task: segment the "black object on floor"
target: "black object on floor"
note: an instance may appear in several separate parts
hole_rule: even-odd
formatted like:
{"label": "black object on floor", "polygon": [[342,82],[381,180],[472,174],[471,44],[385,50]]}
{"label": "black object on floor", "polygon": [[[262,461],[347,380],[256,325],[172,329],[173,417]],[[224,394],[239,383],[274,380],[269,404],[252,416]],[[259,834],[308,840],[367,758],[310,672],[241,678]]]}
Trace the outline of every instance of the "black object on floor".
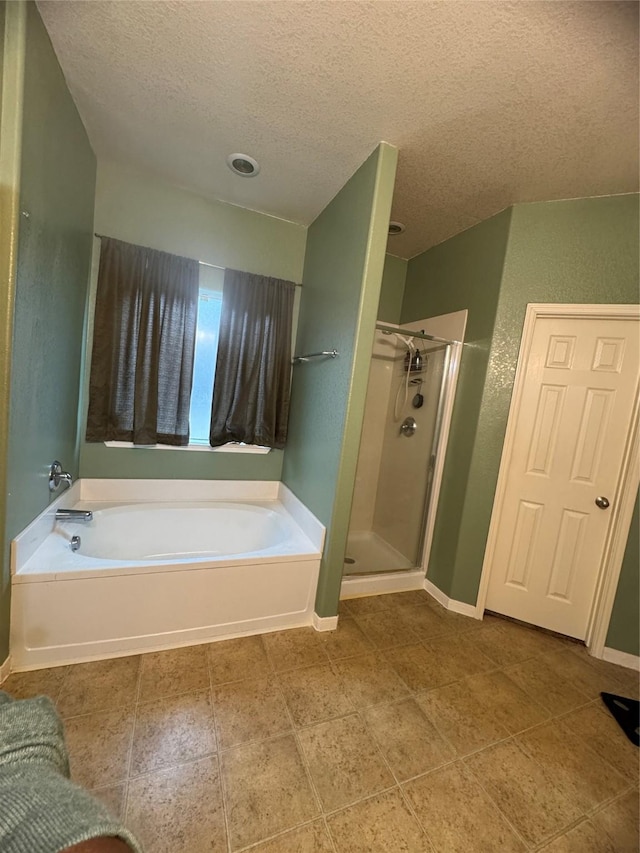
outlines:
{"label": "black object on floor", "polygon": [[627,698],[613,694],[602,692],[600,695],[605,705],[631,742],[640,747],[640,701]]}

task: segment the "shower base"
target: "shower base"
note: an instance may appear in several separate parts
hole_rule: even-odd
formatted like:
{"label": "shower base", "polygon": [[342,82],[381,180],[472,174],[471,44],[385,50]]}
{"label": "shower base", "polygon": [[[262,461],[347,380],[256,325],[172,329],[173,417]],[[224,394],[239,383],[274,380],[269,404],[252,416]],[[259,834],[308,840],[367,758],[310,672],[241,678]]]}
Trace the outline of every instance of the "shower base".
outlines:
{"label": "shower base", "polygon": [[392,572],[402,572],[414,569],[415,565],[378,535],[372,531],[356,531],[348,534],[346,557],[344,567],[343,576],[365,575]]}

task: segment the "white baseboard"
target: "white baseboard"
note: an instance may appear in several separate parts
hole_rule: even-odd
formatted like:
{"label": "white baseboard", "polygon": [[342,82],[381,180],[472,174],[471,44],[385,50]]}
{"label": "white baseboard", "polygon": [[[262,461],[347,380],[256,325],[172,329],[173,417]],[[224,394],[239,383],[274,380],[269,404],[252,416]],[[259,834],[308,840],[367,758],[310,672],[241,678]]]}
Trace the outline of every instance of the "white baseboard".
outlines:
{"label": "white baseboard", "polygon": [[10,655],[0,666],[0,685],[7,679],[11,672],[11,660]]}
{"label": "white baseboard", "polygon": [[376,575],[356,576],[343,576],[341,587],[341,600],[356,597],[422,589],[424,582],[424,570],[404,572],[389,572]]}
{"label": "white baseboard", "polygon": [[423,587],[437,602],[450,611],[475,619],[482,619],[482,614],[479,614],[478,609],[475,605],[471,605],[467,603],[452,599],[445,594],[429,580],[425,578]]}
{"label": "white baseboard", "polygon": [[336,629],[338,625],[338,616],[328,617],[320,617],[313,611],[312,618],[312,624],[315,630],[321,632],[331,631]]}
{"label": "white baseboard", "polygon": [[440,604],[447,609],[449,609],[449,602],[450,600],[446,594],[445,594],[429,580],[425,578],[424,585],[424,589]]}
{"label": "white baseboard", "polygon": [[635,655],[624,652],[615,649],[604,647],[602,659],[608,662],[622,666],[636,671],[640,671],[640,657]]}

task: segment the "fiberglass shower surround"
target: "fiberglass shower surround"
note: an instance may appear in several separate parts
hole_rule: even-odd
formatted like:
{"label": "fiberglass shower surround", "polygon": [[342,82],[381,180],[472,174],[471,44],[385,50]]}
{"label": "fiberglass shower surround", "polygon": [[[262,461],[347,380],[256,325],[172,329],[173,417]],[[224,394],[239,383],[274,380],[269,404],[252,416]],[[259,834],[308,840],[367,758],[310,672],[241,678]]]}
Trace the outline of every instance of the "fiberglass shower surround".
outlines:
{"label": "fiberglass shower surround", "polygon": [[[410,385],[422,386],[422,380],[421,376],[426,356],[414,343],[414,336],[400,334],[399,332],[381,331],[385,336],[394,335],[398,341],[402,342],[407,349],[403,362],[405,378],[403,383],[398,384],[394,405],[394,420],[398,421],[403,410],[407,405]],[[421,402],[413,408],[421,408]],[[404,399],[402,399],[402,391],[404,387]],[[422,394],[417,395],[422,398]]]}
{"label": "fiberglass shower surround", "polygon": [[421,332],[378,324],[373,348],[362,437],[358,463],[345,565],[345,575],[375,574],[416,569],[421,565],[425,531],[442,416],[442,404],[448,372],[450,342]]}

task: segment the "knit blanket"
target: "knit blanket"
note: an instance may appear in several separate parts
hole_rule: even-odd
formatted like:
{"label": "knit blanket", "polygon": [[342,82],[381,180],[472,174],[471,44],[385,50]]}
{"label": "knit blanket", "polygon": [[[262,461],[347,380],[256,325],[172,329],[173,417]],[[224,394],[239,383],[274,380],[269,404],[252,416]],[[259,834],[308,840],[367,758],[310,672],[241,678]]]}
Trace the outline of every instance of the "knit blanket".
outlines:
{"label": "knit blanket", "polygon": [[127,829],[84,789],[70,781],[68,756],[66,750],[62,723],[51,700],[44,696],[25,700],[16,700],[0,690],[0,852],[5,853],[57,853],[79,843],[104,836],[121,838],[136,853],[142,853],[142,849]]}

